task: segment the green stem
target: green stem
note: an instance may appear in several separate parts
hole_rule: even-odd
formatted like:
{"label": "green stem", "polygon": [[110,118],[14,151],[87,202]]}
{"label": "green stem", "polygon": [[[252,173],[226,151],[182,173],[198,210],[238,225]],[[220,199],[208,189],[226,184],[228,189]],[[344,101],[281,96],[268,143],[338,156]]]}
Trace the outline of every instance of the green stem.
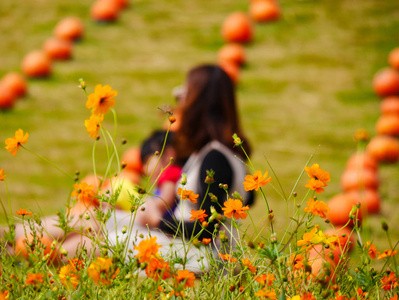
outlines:
{"label": "green stem", "polygon": [[30,150],[22,145],[20,146],[32,154],[36,155],[38,157],[51,165],[59,171],[65,175],[73,180],[75,180],[75,178],[61,169],[53,163],[44,157]]}

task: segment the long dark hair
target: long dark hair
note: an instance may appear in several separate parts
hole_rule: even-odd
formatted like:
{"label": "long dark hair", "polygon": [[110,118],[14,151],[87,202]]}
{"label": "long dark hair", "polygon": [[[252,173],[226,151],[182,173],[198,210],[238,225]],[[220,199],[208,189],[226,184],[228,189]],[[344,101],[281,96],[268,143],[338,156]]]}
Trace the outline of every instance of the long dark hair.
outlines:
{"label": "long dark hair", "polygon": [[249,156],[250,148],[247,138],[242,134],[236,105],[235,88],[233,82],[223,69],[215,65],[201,65],[189,71],[186,84],[186,95],[180,108],[180,112],[181,122],[175,136],[175,146],[177,153],[177,158],[183,160],[187,158],[194,152],[198,151],[204,146],[212,140],[216,140],[220,142],[237,153],[238,155],[243,156],[242,150],[234,147],[232,135],[235,133],[244,141],[244,147]]}

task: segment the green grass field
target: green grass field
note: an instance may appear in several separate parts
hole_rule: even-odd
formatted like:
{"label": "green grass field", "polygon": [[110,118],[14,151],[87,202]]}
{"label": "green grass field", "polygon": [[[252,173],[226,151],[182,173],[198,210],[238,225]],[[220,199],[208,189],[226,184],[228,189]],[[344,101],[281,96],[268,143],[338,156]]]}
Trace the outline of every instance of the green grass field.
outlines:
{"label": "green grass field", "polygon": [[[31,50],[41,48],[44,41],[52,35],[53,28],[62,17],[73,15],[83,19],[86,27],[85,38],[74,46],[74,60],[54,63],[53,76],[47,80],[29,80],[29,96],[17,103],[15,109],[1,113],[0,140],[11,137],[18,128],[30,133],[28,148],[44,156],[70,174],[79,169],[83,177],[91,172],[91,154],[93,142],[84,129],[84,119],[89,117],[84,94],[77,86],[79,78],[84,78],[91,92],[97,83],[108,84],[118,91],[116,110],[118,115],[118,139],[127,138],[128,143],[121,153],[129,146],[137,145],[154,129],[161,127],[165,118],[156,107],[166,104],[173,105],[172,88],[182,83],[188,70],[199,63],[216,61],[217,50],[224,44],[220,35],[220,26],[230,12],[248,9],[248,1],[154,0],[134,1],[115,24],[98,24],[90,20],[89,11],[92,1],[44,0],[0,1],[0,77],[8,71],[19,70],[23,56]],[[313,160],[331,173],[332,180],[320,200],[327,200],[340,191],[339,181],[347,159],[357,149],[352,137],[357,128],[366,128],[374,136],[374,125],[379,116],[379,99],[373,94],[371,81],[376,71],[387,64],[388,52],[399,45],[399,2],[390,0],[330,0],[306,1],[286,0],[280,2],[283,13],[282,19],[276,23],[255,25],[255,41],[246,47],[248,62],[242,72],[238,92],[239,105],[244,129],[254,148],[253,159],[255,165],[262,170],[269,170],[265,157],[269,160],[278,175],[285,192],[289,193],[309,157],[316,152]],[[13,209],[25,208],[41,214],[53,214],[66,203],[73,182],[55,169],[26,151],[20,151],[15,158],[3,149],[0,153],[0,167],[8,174],[7,181]],[[382,205],[381,216],[373,216],[368,222],[374,233],[381,234],[379,223],[382,216],[394,227],[399,218],[399,212],[396,208],[399,200],[399,165],[380,167]],[[269,186],[266,190],[276,214],[276,224],[282,227],[285,223],[285,205]],[[255,217],[263,216],[264,203],[259,198],[255,207]],[[0,184],[1,201],[6,202],[5,186]],[[107,115],[106,127],[112,127],[112,119]],[[99,172],[104,169],[105,161],[99,163]],[[304,178],[297,192],[303,193]],[[394,228],[395,236],[399,238],[399,229]]]}

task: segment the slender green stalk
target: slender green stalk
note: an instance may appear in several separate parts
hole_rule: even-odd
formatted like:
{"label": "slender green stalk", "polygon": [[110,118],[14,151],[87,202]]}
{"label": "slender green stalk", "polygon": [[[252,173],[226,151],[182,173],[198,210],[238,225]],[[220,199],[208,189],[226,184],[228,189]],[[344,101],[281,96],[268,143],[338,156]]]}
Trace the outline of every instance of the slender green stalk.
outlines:
{"label": "slender green stalk", "polygon": [[56,165],[44,157],[30,150],[22,145],[20,146],[32,154],[36,155],[38,157],[51,165],[59,171],[68,177],[73,180],[75,180],[75,178],[71,175],[67,173],[61,169]]}

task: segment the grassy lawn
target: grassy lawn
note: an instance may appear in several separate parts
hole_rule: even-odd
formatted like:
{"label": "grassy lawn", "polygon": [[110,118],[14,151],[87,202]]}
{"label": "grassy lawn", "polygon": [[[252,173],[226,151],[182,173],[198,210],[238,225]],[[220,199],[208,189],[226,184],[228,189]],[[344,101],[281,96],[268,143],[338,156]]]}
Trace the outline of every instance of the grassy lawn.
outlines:
{"label": "grassy lawn", "polygon": [[[77,86],[79,77],[85,79],[91,92],[97,83],[109,84],[119,92],[116,108],[118,119],[118,139],[127,138],[128,144],[120,149],[122,153],[129,146],[138,145],[152,130],[162,126],[164,119],[157,107],[167,104],[173,105],[172,89],[183,82],[187,70],[200,63],[216,61],[217,51],[223,44],[220,34],[221,23],[228,14],[237,10],[247,10],[248,1],[203,1],[197,0],[135,1],[114,24],[98,24],[90,20],[89,11],[92,1],[42,0],[0,1],[0,76],[11,70],[19,70],[22,57],[31,50],[40,48],[60,19],[70,15],[81,17],[86,25],[85,38],[74,46],[74,60],[54,63],[52,77],[45,80],[29,80],[29,97],[19,102],[12,111],[1,112],[0,140],[11,137],[19,127],[31,134],[27,147],[49,159],[71,175],[78,169],[83,176],[92,172],[91,155],[93,142],[84,129],[84,119],[89,117],[84,94]],[[340,191],[339,183],[346,161],[356,148],[352,137],[357,128],[366,128],[374,136],[374,125],[379,116],[379,100],[372,90],[372,78],[377,70],[387,65],[387,57],[390,50],[399,45],[399,2],[390,0],[313,0],[306,1],[287,0],[280,1],[284,17],[277,23],[256,25],[254,42],[246,47],[248,62],[242,72],[238,92],[239,104],[243,126],[254,148],[253,163],[261,170],[269,170],[265,157],[270,161],[286,193],[290,193],[291,189],[309,157],[315,152],[314,160],[331,173],[332,181],[320,199],[326,201]],[[73,182],[55,169],[28,152],[20,151],[15,158],[4,150],[0,154],[0,167],[8,174],[7,181],[13,209],[25,208],[44,214],[52,214],[62,207],[67,200]],[[381,215],[369,219],[371,231],[381,235],[379,223],[383,216],[393,228],[399,218],[396,204],[399,200],[399,169],[397,165],[380,167],[381,191],[383,203]],[[286,223],[284,203],[270,187],[265,189],[276,215],[276,225],[281,227]],[[254,209],[254,218],[264,216],[264,204],[259,197]],[[105,157],[98,152],[99,173],[105,168]],[[1,184],[0,195],[2,202],[6,201],[5,187]],[[305,182],[303,178],[297,191],[303,196]],[[107,115],[106,126],[112,129],[112,119]],[[399,236],[399,229],[393,229],[397,241]]]}

